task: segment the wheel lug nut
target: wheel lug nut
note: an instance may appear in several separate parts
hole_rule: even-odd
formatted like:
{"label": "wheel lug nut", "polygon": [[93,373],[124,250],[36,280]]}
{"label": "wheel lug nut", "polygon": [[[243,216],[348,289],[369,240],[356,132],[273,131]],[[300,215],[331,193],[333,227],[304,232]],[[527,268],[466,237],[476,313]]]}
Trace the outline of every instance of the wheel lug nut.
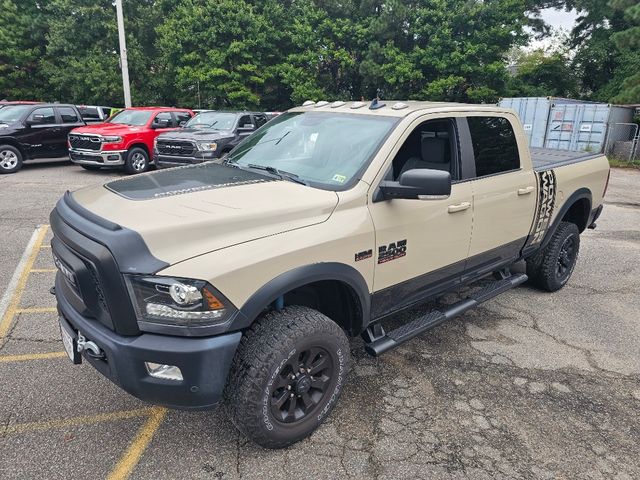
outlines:
{"label": "wheel lug nut", "polygon": [[291,390],[292,386],[291,388],[291,385],[288,385],[287,388],[287,390]]}
{"label": "wheel lug nut", "polygon": [[307,373],[310,373],[311,369],[312,368],[308,368],[307,371]]}
{"label": "wheel lug nut", "polygon": [[292,394],[291,392],[290,397],[293,398],[294,396],[293,392]]}

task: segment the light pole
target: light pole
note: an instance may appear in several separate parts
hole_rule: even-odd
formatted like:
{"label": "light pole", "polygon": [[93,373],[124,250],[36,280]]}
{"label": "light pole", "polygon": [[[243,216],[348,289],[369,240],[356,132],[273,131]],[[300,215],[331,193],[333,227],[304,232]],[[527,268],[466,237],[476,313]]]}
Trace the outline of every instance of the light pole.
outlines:
{"label": "light pole", "polygon": [[122,74],[125,107],[131,107],[131,99],[129,78],[126,43],[122,5],[122,0],[115,0],[117,19],[120,53],[120,59]]}

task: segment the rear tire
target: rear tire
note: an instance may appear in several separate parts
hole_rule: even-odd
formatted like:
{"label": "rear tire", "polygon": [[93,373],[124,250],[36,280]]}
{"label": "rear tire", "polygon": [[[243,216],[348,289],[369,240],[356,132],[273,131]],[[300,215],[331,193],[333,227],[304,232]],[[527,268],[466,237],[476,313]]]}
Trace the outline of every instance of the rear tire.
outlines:
{"label": "rear tire", "polygon": [[5,174],[14,173],[21,169],[23,162],[23,157],[20,151],[15,147],[11,145],[0,145],[0,174]]}
{"label": "rear tire", "polygon": [[570,278],[577,262],[580,243],[580,236],[578,228],[575,224],[562,221],[547,246],[533,257],[527,260],[527,274],[532,284],[546,291],[553,292],[562,288]]}
{"label": "rear tire", "polygon": [[147,152],[142,148],[138,147],[134,147],[128,151],[126,155],[125,166],[125,171],[130,174],[134,174],[141,173],[148,171],[150,167],[149,156]]}
{"label": "rear tire", "polygon": [[349,364],[350,353],[348,340],[344,332],[337,324],[321,313],[309,308],[300,306],[290,306],[279,312],[274,311],[257,320],[242,338],[234,359],[225,391],[225,404],[231,420],[242,433],[257,444],[267,448],[281,448],[292,444],[310,435],[326,418],[337,402],[343,387]]}

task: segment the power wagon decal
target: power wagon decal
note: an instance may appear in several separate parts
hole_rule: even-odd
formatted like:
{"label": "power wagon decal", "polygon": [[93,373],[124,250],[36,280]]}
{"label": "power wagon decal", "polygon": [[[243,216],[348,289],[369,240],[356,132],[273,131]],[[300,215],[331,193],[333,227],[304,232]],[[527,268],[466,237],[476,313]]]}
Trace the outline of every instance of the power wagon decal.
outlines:
{"label": "power wagon decal", "polygon": [[389,244],[388,246],[384,245],[378,247],[378,259],[377,263],[380,264],[384,263],[406,256],[407,246],[407,240],[405,239]]}
{"label": "power wagon decal", "polygon": [[556,176],[553,170],[543,171],[538,173],[539,179],[539,192],[538,207],[535,222],[532,229],[532,233],[530,237],[529,245],[539,244],[543,239],[551,221],[555,205],[557,185]]}

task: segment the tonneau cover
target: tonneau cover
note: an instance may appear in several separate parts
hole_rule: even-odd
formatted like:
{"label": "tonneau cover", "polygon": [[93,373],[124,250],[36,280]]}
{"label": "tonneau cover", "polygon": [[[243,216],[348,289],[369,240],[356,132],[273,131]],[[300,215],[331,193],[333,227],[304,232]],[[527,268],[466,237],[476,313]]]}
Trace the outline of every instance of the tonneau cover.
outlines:
{"label": "tonneau cover", "polygon": [[530,151],[534,169],[538,171],[545,170],[561,166],[584,161],[600,156],[602,153],[563,150],[543,148],[531,148]]}

